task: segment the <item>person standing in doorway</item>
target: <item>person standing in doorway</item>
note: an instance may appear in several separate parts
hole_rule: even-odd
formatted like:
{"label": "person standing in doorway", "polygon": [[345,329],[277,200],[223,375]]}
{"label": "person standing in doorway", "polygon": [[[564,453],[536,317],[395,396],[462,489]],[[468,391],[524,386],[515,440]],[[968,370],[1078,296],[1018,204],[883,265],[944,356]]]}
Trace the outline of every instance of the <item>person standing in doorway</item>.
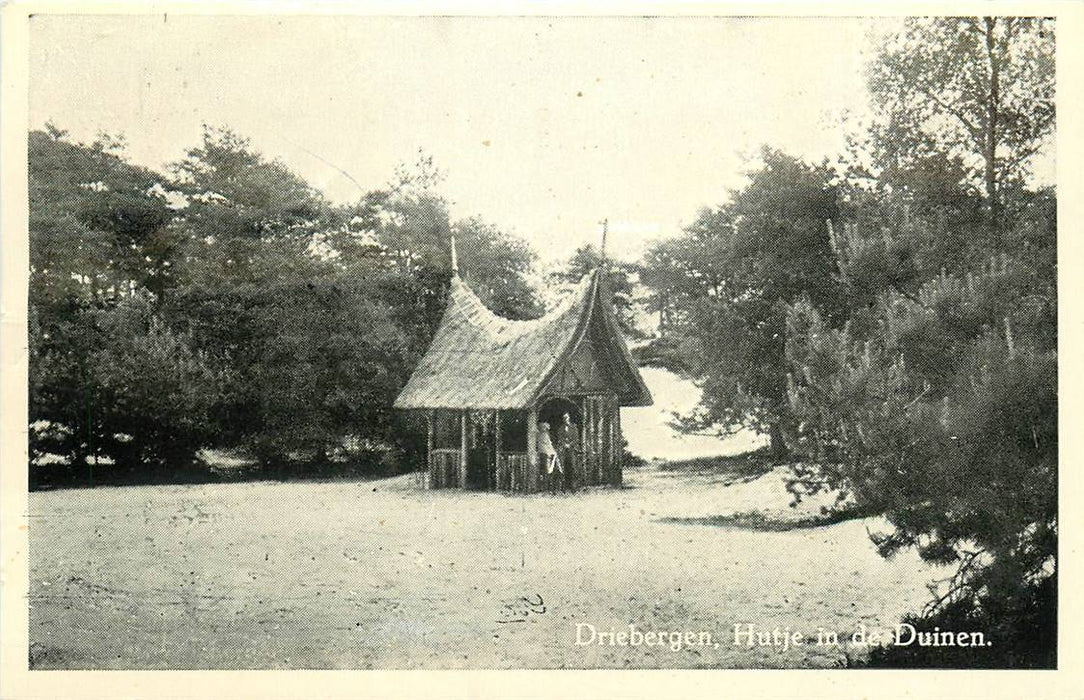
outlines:
{"label": "person standing in doorway", "polygon": [[571,414],[565,412],[556,431],[557,448],[567,489],[573,490],[577,487],[578,476],[576,472],[577,456],[579,448],[579,428],[572,420]]}
{"label": "person standing in doorway", "polygon": [[550,425],[546,422],[539,422],[538,427],[538,438],[537,447],[539,456],[550,491],[556,493],[558,481],[562,474],[561,464],[557,451],[554,446],[550,431]]}

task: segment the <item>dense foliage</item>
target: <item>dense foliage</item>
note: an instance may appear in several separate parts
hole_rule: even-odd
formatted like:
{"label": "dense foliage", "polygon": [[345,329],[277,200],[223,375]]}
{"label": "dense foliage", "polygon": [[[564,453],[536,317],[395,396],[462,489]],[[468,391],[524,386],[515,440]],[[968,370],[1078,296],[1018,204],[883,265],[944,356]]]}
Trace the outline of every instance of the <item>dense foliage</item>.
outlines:
{"label": "dense foliage", "polygon": [[1021,185],[1030,157],[1045,146],[1055,124],[1054,21],[1031,17],[956,17],[952,18],[909,18],[900,32],[887,38],[869,69],[869,88],[877,110],[869,134],[872,147],[885,170],[905,172],[930,159],[955,158],[965,168],[968,183],[982,188],[988,217],[996,223],[1010,190]]}
{"label": "dense foliage", "polygon": [[[891,527],[872,536],[884,556],[912,546],[928,561],[956,565],[957,574],[936,588],[936,597],[915,621],[916,626],[978,629],[998,636],[991,651],[970,657],[888,648],[873,655],[875,665],[1050,665],[1053,661],[1057,546],[1057,416],[1056,196],[1053,188],[1028,188],[1030,157],[1046,145],[1054,127],[1053,26],[1042,19],[909,19],[898,34],[888,37],[869,69],[874,119],[855,138],[839,169],[809,165],[766,149],[744,188],[719,207],[703,211],[679,240],[661,242],[649,253],[644,274],[665,323],[648,357],[685,371],[703,386],[701,406],[683,422],[696,430],[745,426],[771,432],[777,455],[789,451],[794,498],[827,489],[859,513],[883,513]],[[1032,640],[1018,632],[1038,620],[1047,627]]]}
{"label": "dense foliage", "polygon": [[229,130],[206,128],[202,142],[171,167],[169,176],[128,164],[117,138],[79,145],[52,128],[30,133],[31,216],[30,381],[32,476],[35,482],[168,479],[190,466],[202,448],[228,449],[256,460],[258,468],[282,474],[338,463],[336,470],[409,469],[418,438],[416,428],[389,407],[428,343],[441,314],[450,270],[449,241],[453,229],[460,239],[461,272],[500,313],[521,319],[541,311],[526,277],[535,259],[526,244],[479,219],[451,222],[444,202],[432,193],[430,172],[404,170],[389,188],[366,193],[354,206],[334,206],[280,162],[266,160],[244,139]]}
{"label": "dense foliage", "polygon": [[669,336],[671,365],[697,379],[704,390],[700,409],[684,421],[691,430],[718,427],[724,432],[744,427],[770,434],[776,454],[784,452],[783,430],[788,414],[784,349],[787,306],[802,297],[813,297],[818,307],[834,314],[841,300],[834,259],[824,221],[838,216],[837,192],[827,185],[827,168],[810,166],[780,152],[765,147],[747,185],[722,206],[702,210],[681,237],[661,243],[650,251],[644,280],[655,288],[655,298],[666,300],[669,327],[678,326]]}

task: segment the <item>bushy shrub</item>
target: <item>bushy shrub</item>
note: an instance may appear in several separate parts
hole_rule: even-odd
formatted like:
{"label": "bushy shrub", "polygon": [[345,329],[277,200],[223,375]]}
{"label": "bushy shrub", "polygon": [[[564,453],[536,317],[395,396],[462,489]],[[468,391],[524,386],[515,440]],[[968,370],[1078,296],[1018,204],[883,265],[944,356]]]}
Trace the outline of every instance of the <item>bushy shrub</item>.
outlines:
{"label": "bushy shrub", "polygon": [[927,633],[944,631],[981,633],[990,646],[921,646],[916,643],[904,646],[897,645],[876,647],[871,650],[867,665],[876,668],[928,668],[1053,669],[1057,667],[1057,578],[1049,577],[1009,595],[1001,594],[959,599],[931,614],[905,616],[903,622],[914,627],[915,631]]}

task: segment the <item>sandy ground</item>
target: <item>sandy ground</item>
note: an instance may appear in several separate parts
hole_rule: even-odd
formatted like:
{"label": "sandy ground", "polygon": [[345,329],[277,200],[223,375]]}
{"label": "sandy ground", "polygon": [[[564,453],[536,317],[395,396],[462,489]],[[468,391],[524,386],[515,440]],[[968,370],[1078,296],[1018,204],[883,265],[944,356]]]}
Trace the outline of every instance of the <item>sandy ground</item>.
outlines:
{"label": "sandy ground", "polygon": [[[843,663],[843,649],[810,645],[787,649],[732,644],[735,622],[815,633],[818,627],[849,634],[860,626],[887,627],[928,599],[924,583],[939,575],[908,554],[887,562],[875,554],[866,533],[877,522],[851,521],[823,528],[770,532],[667,522],[663,519],[725,514],[754,508],[785,509],[786,495],[776,474],[729,486],[725,475],[673,473],[651,466],[627,472],[627,488],[529,497],[419,490],[411,476],[372,482],[273,483],[111,488],[31,493],[31,655],[37,668],[284,668],[821,667]],[[589,623],[597,629],[711,632],[712,643],[673,650],[668,646],[576,645],[576,623]]]}

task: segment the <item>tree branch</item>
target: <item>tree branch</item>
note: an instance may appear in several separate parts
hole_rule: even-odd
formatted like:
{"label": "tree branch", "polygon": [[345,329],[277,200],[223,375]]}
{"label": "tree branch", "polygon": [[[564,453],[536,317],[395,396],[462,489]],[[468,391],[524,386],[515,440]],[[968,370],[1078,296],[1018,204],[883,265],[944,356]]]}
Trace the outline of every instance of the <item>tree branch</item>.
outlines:
{"label": "tree branch", "polygon": [[980,134],[979,130],[965,117],[961,111],[952,107],[927,88],[920,86],[918,89],[941,108],[957,118],[965,127],[973,137],[978,138]]}
{"label": "tree branch", "polygon": [[1000,173],[1003,176],[1007,174],[1009,170],[1036,153],[1041,149],[1041,143],[1036,142],[1034,145],[1025,148],[1011,160],[1007,161],[1002,161]]}

